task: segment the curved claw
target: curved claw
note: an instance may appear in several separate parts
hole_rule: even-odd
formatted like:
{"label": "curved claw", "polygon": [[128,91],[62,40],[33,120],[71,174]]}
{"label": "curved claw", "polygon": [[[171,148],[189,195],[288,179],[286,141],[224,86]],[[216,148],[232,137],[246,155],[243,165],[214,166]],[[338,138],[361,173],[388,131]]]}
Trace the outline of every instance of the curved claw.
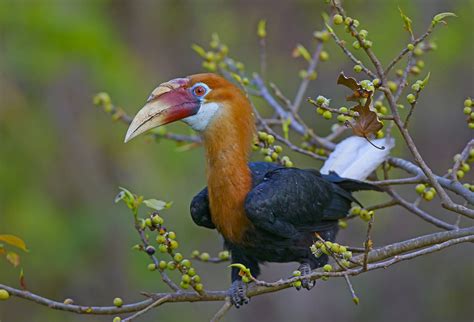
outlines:
{"label": "curved claw", "polygon": [[[301,290],[301,288],[306,288],[304,289],[310,290],[315,286],[316,282],[315,280],[312,280],[308,278],[305,278],[301,280],[301,287],[297,287],[297,290]],[[310,265],[307,263],[302,263],[298,269],[301,273],[302,276],[310,274],[312,270],[311,269]]]}
{"label": "curved claw", "polygon": [[232,284],[228,292],[232,303],[236,308],[238,308],[243,305],[248,303],[249,299],[246,294],[246,287],[245,283],[240,280],[235,280]]}

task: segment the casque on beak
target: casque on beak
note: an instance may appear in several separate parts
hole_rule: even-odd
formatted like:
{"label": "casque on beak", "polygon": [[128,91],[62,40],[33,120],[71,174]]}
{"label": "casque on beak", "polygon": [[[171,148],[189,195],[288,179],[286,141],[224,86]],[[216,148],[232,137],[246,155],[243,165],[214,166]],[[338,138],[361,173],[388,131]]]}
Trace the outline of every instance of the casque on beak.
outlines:
{"label": "casque on beak", "polygon": [[200,107],[200,101],[194,97],[188,89],[189,78],[177,78],[159,85],[151,94],[143,108],[136,114],[129,127],[124,140],[125,144],[133,138],[149,130],[196,114]]}

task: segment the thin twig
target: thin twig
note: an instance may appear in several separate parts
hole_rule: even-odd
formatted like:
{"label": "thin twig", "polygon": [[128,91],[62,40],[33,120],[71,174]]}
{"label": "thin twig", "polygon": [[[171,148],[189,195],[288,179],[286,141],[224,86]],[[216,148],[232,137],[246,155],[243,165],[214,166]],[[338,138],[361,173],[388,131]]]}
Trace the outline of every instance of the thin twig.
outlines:
{"label": "thin twig", "polygon": [[231,309],[232,305],[231,301],[229,297],[226,297],[225,300],[224,304],[222,306],[216,313],[210,321],[211,322],[219,322],[227,312]]}

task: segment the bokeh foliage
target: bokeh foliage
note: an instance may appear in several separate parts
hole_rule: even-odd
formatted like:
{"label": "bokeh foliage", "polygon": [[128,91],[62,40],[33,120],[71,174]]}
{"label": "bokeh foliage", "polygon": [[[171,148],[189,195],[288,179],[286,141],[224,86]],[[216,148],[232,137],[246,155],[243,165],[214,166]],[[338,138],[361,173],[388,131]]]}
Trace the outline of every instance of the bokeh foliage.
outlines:
{"label": "bokeh foliage", "polygon": [[[267,19],[269,68],[267,75],[287,93],[293,93],[298,84],[298,72],[303,62],[291,60],[291,50],[300,42],[311,48],[311,33],[323,26],[319,15],[324,7],[322,1],[156,1],[27,1],[2,0],[0,4],[0,232],[22,235],[32,252],[22,256],[27,283],[31,289],[59,299],[73,296],[83,303],[109,304],[116,295],[131,301],[142,290],[155,290],[162,285],[155,275],[147,272],[144,257],[129,250],[136,240],[128,212],[112,204],[119,185],[125,185],[148,196],[175,201],[166,221],[184,236],[179,241],[189,253],[195,247],[217,252],[221,246],[218,234],[195,227],[188,213],[189,200],[205,183],[202,150],[177,152],[173,143],[163,142],[157,145],[142,139],[127,145],[122,144],[125,127],[111,123],[107,116],[93,108],[90,98],[98,91],[107,90],[115,102],[132,113],[140,107],[153,87],[164,80],[201,71],[200,62],[190,49],[191,43],[207,43],[212,32],[218,31],[235,56],[245,62],[248,70],[259,70],[255,29],[261,17]],[[459,17],[449,22],[449,27],[438,30],[434,37],[439,49],[426,57],[426,67],[433,75],[413,123],[415,138],[434,169],[448,169],[453,156],[472,134],[463,126],[462,102],[474,87],[472,56],[474,50],[472,13],[474,2],[469,0],[406,1],[347,1],[346,7],[370,32],[376,53],[387,63],[406,43],[407,35],[402,26],[398,5],[411,17],[417,33],[424,31],[435,12],[454,11]],[[308,305],[318,311],[321,319],[360,320],[364,318],[397,320],[402,306],[415,319],[470,319],[469,299],[473,296],[468,281],[457,279],[465,275],[473,282],[472,269],[456,265],[456,259],[470,251],[468,245],[383,272],[362,276],[354,281],[362,300],[359,309],[339,297],[346,292],[342,280],[319,285],[311,294],[295,294],[293,290],[255,300],[249,308],[231,313],[230,319],[310,320],[315,312],[307,309]],[[341,68],[352,69],[337,47],[329,43],[327,50],[332,58],[319,68],[319,76],[310,89],[311,95],[322,94],[345,101],[334,82]],[[86,317],[71,316],[15,300],[11,305],[0,305],[0,319],[39,321],[87,321]],[[400,212],[387,212],[376,231],[375,241],[402,239],[429,226]],[[185,311],[178,305],[165,306],[154,314],[164,320],[204,319],[216,309],[213,303],[194,305],[195,311]],[[207,285],[218,289],[229,283],[227,269],[223,265],[208,268]],[[16,282],[20,272],[6,263],[0,263],[1,280]],[[313,108],[305,105],[303,115],[319,128],[328,131],[328,124],[316,118]],[[271,265],[264,273],[269,280],[291,270],[291,266]],[[364,228],[355,225],[340,236],[347,241],[358,240]],[[295,157],[296,166],[317,167],[321,166],[301,157]],[[261,317],[263,305],[275,313]],[[187,128],[174,124],[173,129],[187,134]],[[454,136],[459,147],[451,143]]]}

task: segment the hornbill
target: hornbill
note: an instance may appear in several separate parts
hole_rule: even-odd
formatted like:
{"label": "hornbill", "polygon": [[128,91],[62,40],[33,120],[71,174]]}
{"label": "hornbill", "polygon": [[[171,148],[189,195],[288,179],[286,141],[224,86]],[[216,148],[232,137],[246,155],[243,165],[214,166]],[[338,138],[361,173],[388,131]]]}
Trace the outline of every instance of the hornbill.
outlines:
{"label": "hornbill", "polygon": [[[316,232],[326,241],[334,241],[338,230],[338,219],[346,217],[353,202],[357,202],[350,193],[359,190],[379,190],[375,186],[356,180],[344,178],[332,171],[325,175],[314,169],[307,170],[283,167],[272,163],[258,162],[248,163],[251,146],[255,132],[255,126],[251,103],[243,92],[236,86],[222,77],[209,72],[171,80],[160,85],[152,92],[143,108],[136,114],[126,134],[125,142],[153,128],[179,120],[183,121],[202,135],[206,155],[207,171],[207,187],[197,194],[191,202],[191,216],[197,225],[216,230],[223,236],[225,247],[231,251],[232,262],[245,265],[255,277],[260,274],[259,262],[300,262],[299,269],[303,275],[325,264],[328,259],[326,255],[316,258],[310,251]],[[232,283],[229,294],[234,305],[238,307],[248,301],[238,268],[232,267]],[[310,289],[315,283],[307,279],[302,281],[302,287]],[[374,169],[380,162],[369,162],[364,166]]]}

